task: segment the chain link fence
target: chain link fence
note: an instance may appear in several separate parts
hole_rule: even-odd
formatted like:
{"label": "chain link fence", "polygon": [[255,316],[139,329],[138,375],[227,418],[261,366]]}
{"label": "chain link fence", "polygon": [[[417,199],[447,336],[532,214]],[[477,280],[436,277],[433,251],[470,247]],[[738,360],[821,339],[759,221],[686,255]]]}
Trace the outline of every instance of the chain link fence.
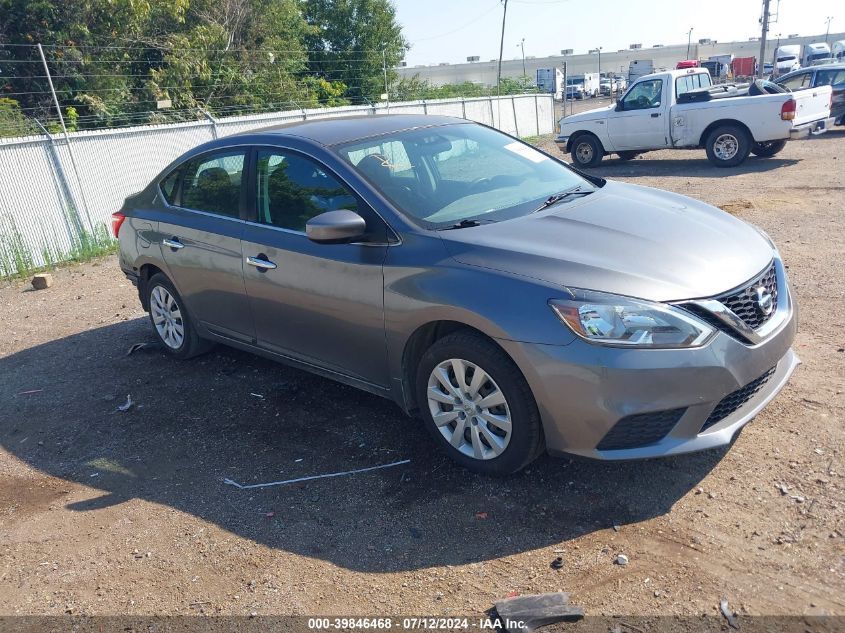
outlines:
{"label": "chain link fence", "polygon": [[495,97],[450,99],[287,111],[216,119],[210,116],[191,122],[70,133],[66,136],[51,134],[43,127],[41,136],[0,139],[0,171],[3,181],[0,187],[0,276],[7,278],[28,273],[39,268],[104,252],[113,247],[109,226],[111,213],[120,208],[126,197],[140,190],[171,161],[189,149],[206,141],[268,126],[302,120],[354,115],[365,116],[384,113],[445,115],[477,121],[519,137],[539,136],[553,132],[555,122],[552,95],[530,94]]}

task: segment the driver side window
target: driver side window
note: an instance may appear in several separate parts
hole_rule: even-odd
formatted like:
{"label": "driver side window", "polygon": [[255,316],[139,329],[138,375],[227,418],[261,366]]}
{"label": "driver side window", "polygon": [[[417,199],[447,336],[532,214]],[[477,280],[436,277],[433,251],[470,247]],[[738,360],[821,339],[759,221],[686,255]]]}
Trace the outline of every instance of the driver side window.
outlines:
{"label": "driver side window", "polygon": [[657,79],[638,82],[623,99],[623,106],[624,110],[635,110],[656,108],[660,106],[662,93],[662,80]]}

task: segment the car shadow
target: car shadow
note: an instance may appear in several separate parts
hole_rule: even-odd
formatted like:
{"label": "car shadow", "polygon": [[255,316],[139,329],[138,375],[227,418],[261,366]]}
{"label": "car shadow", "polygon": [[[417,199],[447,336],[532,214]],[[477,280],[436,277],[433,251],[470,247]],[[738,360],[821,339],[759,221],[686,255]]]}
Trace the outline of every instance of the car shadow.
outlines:
{"label": "car shadow", "polygon": [[590,174],[610,178],[622,176],[627,178],[667,176],[700,177],[704,178],[727,177],[766,172],[797,164],[800,160],[773,157],[768,159],[751,156],[739,166],[728,168],[715,167],[705,158],[665,159],[656,158],[636,159],[624,161],[617,157],[611,156],[604,159],[598,167],[589,170]]}
{"label": "car shadow", "polygon": [[[438,454],[423,427],[387,400],[248,354],[222,347],[191,361],[172,360],[156,346],[146,319],[134,319],[31,347],[0,359],[0,445],[14,457],[46,474],[102,491],[93,499],[64,506],[73,512],[90,512],[136,499],[162,504],[218,525],[236,535],[275,548],[322,559],[352,570],[389,572],[487,560],[557,544],[594,531],[664,515],[724,457],[724,450],[659,460],[619,463],[543,458],[521,473],[505,478],[477,477]],[[410,464],[353,475],[257,489],[239,489],[223,481],[254,484],[380,465],[410,458]],[[128,349],[136,343],[148,344],[127,356]],[[131,394],[132,408],[120,411]]]}

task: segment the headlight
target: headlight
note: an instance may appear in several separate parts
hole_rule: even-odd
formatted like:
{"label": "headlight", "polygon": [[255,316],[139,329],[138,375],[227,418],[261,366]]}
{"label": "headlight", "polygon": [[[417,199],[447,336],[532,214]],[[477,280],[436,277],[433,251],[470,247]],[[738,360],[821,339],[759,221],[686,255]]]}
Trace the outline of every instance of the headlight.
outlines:
{"label": "headlight", "polygon": [[616,346],[651,348],[687,348],[701,346],[714,334],[715,330],[682,310],[664,304],[647,302],[622,296],[577,289],[569,289],[570,298],[550,300],[549,304],[556,314],[575,334],[592,343]]}

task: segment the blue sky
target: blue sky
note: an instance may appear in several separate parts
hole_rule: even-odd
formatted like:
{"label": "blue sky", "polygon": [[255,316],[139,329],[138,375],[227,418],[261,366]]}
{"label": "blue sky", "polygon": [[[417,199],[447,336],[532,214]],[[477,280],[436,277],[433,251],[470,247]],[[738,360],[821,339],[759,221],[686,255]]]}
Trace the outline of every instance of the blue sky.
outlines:
{"label": "blue sky", "polygon": [[[721,41],[743,40],[760,35],[759,19],[762,12],[762,2],[757,0],[509,0],[503,55],[505,59],[521,57],[519,42],[525,37],[525,54],[539,57],[559,53],[561,49],[573,48],[577,54],[599,46],[614,51],[634,43],[667,45],[686,42],[688,29],[693,26],[692,41],[705,37]],[[463,62],[469,55],[479,55],[483,61],[498,57],[502,12],[502,0],[393,0],[405,36],[413,45],[406,58],[409,65]],[[780,0],[778,21],[771,26],[770,36],[776,37],[777,33],[809,35],[826,32],[826,17],[832,16],[831,32],[845,32],[845,4],[839,0]],[[772,0],[773,9],[778,6],[777,0]]]}

